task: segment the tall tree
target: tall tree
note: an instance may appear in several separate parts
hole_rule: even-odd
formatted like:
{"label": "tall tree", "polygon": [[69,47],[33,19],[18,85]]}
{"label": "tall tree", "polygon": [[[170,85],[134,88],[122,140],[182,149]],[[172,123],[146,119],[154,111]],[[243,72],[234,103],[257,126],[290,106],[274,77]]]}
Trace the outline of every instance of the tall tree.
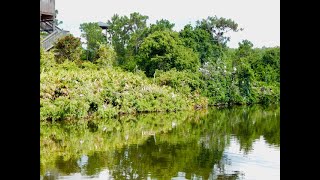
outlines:
{"label": "tall tree", "polygon": [[237,52],[236,50],[236,55],[240,58],[248,56],[253,52],[253,46],[252,42],[251,42],[248,40],[243,40],[243,41],[238,43],[239,46]]}
{"label": "tall tree", "polygon": [[189,24],[188,24],[181,30],[179,34],[186,46],[193,49],[193,51],[198,52],[199,56],[199,58],[202,64],[206,62],[211,61],[214,59],[217,59],[220,55],[216,50],[217,48],[212,37],[209,32],[205,30],[198,27],[194,28]]}
{"label": "tall tree", "polygon": [[213,16],[210,16],[205,19],[200,20],[202,21],[197,21],[197,26],[208,31],[212,36],[214,38],[215,42],[220,44],[222,45],[226,45],[227,42],[230,41],[230,37],[226,36],[226,33],[230,31],[232,31],[236,32],[240,30],[244,30],[241,28],[239,29],[237,23],[230,19],[227,19],[222,17],[218,18],[217,16],[211,17]]}
{"label": "tall tree", "polygon": [[175,26],[175,24],[170,22],[171,21],[164,19],[160,19],[162,20],[157,20],[155,24],[151,24],[149,30],[149,34],[150,34],[156,31],[160,31],[167,30],[172,31],[174,26]]}
{"label": "tall tree", "polygon": [[241,64],[239,63],[250,63],[254,62],[257,58],[252,59],[252,56],[254,52],[253,47],[252,41],[251,43],[249,40],[242,40],[242,42],[239,42],[238,45],[239,46],[236,50],[235,52],[235,56],[233,60],[232,66],[235,67],[239,65]]}
{"label": "tall tree", "polygon": [[80,24],[80,29],[82,33],[81,36],[86,39],[88,57],[91,61],[95,59],[96,58],[97,50],[98,50],[100,45],[98,44],[106,44],[106,38],[102,32],[102,30],[99,26],[98,23],[82,23],[84,24]]}
{"label": "tall tree", "polygon": [[145,16],[140,14],[136,12],[132,13],[131,13],[129,17],[125,16],[120,16],[116,13],[107,23],[109,27],[108,33],[109,32],[111,36],[111,41],[114,48],[117,54],[119,64],[125,64],[132,55],[133,54],[137,53],[138,49],[141,44],[143,38],[144,31],[147,26],[146,22],[149,16]]}

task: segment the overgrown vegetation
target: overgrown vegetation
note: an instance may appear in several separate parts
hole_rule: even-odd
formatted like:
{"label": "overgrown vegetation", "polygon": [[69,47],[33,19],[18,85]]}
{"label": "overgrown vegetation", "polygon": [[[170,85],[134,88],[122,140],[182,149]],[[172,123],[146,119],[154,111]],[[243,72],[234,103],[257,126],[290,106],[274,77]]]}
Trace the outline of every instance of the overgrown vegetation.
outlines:
{"label": "overgrown vegetation", "polygon": [[87,45],[85,50],[80,47],[80,40],[71,36],[60,39],[55,46],[56,56],[41,50],[40,68],[41,76],[41,120],[47,119],[56,120],[70,118],[81,118],[89,116],[111,117],[120,113],[129,113],[159,111],[173,111],[205,108],[210,105],[254,104],[258,103],[267,104],[280,102],[280,47],[257,48],[248,40],[243,40],[235,50],[226,46],[230,38],[226,35],[228,31],[236,31],[242,30],[234,20],[214,16],[197,21],[195,25],[188,24],[178,32],[173,30],[174,24],[167,20],[162,19],[153,24],[147,25],[148,17],[135,12],[127,16],[114,15],[108,22],[108,36],[106,37],[97,23],[87,23],[81,24],[82,37],[86,39]]}
{"label": "overgrown vegetation", "polygon": [[[41,73],[40,100],[41,120],[59,120],[77,118],[77,119],[92,116],[97,116],[103,118],[111,118],[119,114],[127,114],[141,112],[149,112],[172,111],[189,110],[195,107],[206,106],[206,99],[198,94],[194,93],[185,94],[177,92],[172,88],[168,86],[159,86],[146,77],[138,73],[125,72],[121,69],[109,66],[101,66],[87,61],[80,64],[73,62],[67,61],[61,64],[55,64],[55,67]],[[44,69],[47,67],[41,67]]]}

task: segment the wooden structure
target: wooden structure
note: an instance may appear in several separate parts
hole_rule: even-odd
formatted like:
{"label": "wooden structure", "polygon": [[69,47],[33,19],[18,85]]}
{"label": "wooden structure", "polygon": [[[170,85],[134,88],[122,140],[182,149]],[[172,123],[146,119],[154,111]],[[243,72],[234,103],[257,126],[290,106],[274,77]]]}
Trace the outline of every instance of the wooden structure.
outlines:
{"label": "wooden structure", "polygon": [[55,0],[40,0],[40,21],[53,21],[55,17]]}
{"label": "wooden structure", "polygon": [[103,30],[105,30],[105,34],[103,34],[105,37],[108,43],[108,33],[109,25],[107,23],[99,22],[98,21],[98,26]]}
{"label": "wooden structure", "polygon": [[99,22],[98,23],[99,27],[105,30],[109,29],[108,28],[108,24],[107,23]]}
{"label": "wooden structure", "polygon": [[70,33],[67,31],[62,30],[56,26],[55,21],[56,12],[55,9],[55,0],[40,0],[40,31],[44,31],[48,33],[48,35],[41,43],[42,47],[47,51],[50,50],[53,46],[54,42],[58,39]]}
{"label": "wooden structure", "polygon": [[55,30],[55,26],[53,26],[53,25],[55,21],[55,0],[40,0],[40,30],[47,31],[45,32],[51,33]]}

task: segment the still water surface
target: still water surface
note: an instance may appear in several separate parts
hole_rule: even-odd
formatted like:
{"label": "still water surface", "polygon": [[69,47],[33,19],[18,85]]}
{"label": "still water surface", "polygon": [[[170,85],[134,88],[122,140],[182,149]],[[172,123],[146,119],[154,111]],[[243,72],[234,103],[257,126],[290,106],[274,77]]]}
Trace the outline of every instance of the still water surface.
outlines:
{"label": "still water surface", "polygon": [[103,121],[85,121],[76,125],[69,124],[41,125],[41,138],[40,179],[153,179],[257,179],[264,179],[269,180],[280,179],[280,106],[261,107],[257,106],[246,106],[220,109],[212,108],[207,111],[148,114],[144,114],[137,116],[125,116],[118,119]]}

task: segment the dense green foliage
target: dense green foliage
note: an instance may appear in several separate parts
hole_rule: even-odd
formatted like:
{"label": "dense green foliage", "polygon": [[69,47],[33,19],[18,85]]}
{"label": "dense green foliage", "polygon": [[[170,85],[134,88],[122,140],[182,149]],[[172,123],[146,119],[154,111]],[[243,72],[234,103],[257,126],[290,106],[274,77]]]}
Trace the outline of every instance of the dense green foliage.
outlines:
{"label": "dense green foliage", "polygon": [[152,77],[157,69],[167,71],[175,68],[180,71],[185,70],[189,70],[192,72],[196,72],[200,65],[197,55],[190,49],[184,46],[182,42],[179,38],[178,33],[167,31],[156,31],[147,37],[142,44],[138,52],[138,66],[145,70],[145,72],[148,77]]}
{"label": "dense green foliage", "polygon": [[[118,179],[150,178],[155,179],[161,178],[170,179],[183,171],[187,179],[239,179],[240,172],[229,174],[225,170],[224,165],[229,163],[222,153],[230,145],[231,139],[239,143],[241,151],[246,154],[252,150],[255,141],[262,136],[268,145],[280,146],[279,106],[268,106],[280,102],[280,47],[257,48],[248,40],[241,41],[238,48],[230,48],[226,45],[230,39],[227,35],[228,30],[236,32],[242,30],[232,19],[209,17],[196,22],[195,26],[189,24],[179,31],[174,30],[174,24],[162,18],[154,24],[147,25],[148,16],[133,13],[128,16],[114,15],[108,22],[108,36],[104,35],[97,23],[82,23],[80,29],[87,46],[82,49],[80,39],[70,35],[60,39],[54,46],[54,51],[45,52],[41,47],[40,52],[40,168],[41,176],[50,171],[50,178],[59,179],[56,176],[80,173],[90,178],[107,169],[113,178]],[[233,105],[242,104],[238,107],[219,109],[219,105]],[[265,108],[245,104],[263,104]],[[207,111],[208,105],[218,105]],[[83,157],[88,159],[86,163],[81,162]]]}
{"label": "dense green foliage", "polygon": [[120,16],[116,14],[110,19],[107,23],[109,27],[108,31],[111,37],[110,40],[117,54],[117,58],[118,64],[122,67],[126,69],[133,69],[134,67],[133,57],[137,52],[137,51],[140,46],[145,35],[144,31],[147,26],[146,22],[148,17],[135,12],[135,13],[130,14],[130,17],[124,16]]}
{"label": "dense green foliage", "polygon": [[111,66],[115,65],[116,61],[116,54],[114,50],[110,45],[106,44],[100,44],[99,49],[97,51],[97,58],[96,63],[101,67],[107,66]]}
{"label": "dense green foliage", "polygon": [[[230,39],[227,32],[231,31],[235,32],[242,30],[237,23],[230,19],[209,16],[205,19],[197,21],[195,25],[188,24],[180,31],[173,30],[175,24],[165,19],[158,20],[155,24],[147,25],[148,17],[135,12],[126,17],[115,14],[108,22],[108,36],[103,35],[102,30],[97,23],[82,23],[80,28],[87,45],[86,49],[79,48],[81,41],[71,36],[60,39],[55,48],[57,53],[54,60],[59,63],[66,62],[59,65],[55,64],[51,54],[41,51],[41,85],[55,86],[50,91],[41,88],[43,106],[41,110],[43,119],[49,118],[58,119],[66,117],[85,117],[89,112],[91,102],[98,108],[96,115],[102,112],[103,102],[106,98],[110,101],[115,101],[111,108],[113,113],[130,113],[142,111],[167,111],[187,109],[186,107],[203,108],[211,105],[253,104],[258,103],[267,104],[280,102],[280,47],[257,48],[248,40],[243,40],[236,49],[229,48],[227,44]],[[65,88],[79,95],[86,92],[85,98],[71,98],[67,95],[62,97],[60,90]],[[80,82],[76,87],[72,82],[76,79]],[[49,94],[55,98],[44,98],[44,94]],[[97,88],[103,88],[102,92],[96,93]],[[103,84],[96,87],[91,82]],[[56,92],[61,95],[55,94],[55,88],[61,89]],[[180,98],[174,100],[170,97],[176,96]],[[60,79],[69,79],[66,82]],[[76,60],[76,64],[70,63]],[[165,98],[159,101],[159,97]],[[79,54],[82,54],[81,61]]]}
{"label": "dense green foliage", "polygon": [[189,110],[199,106],[204,107],[207,103],[205,99],[197,94],[184,94],[175,92],[173,88],[166,86],[158,86],[146,77],[135,73],[125,72],[119,69],[108,66],[101,66],[101,64],[94,64],[90,62],[85,62],[79,64],[69,61],[60,64],[56,64],[53,68],[43,66],[49,70],[42,71],[40,81],[40,116],[41,120],[51,120],[78,119],[93,116],[104,118],[110,118],[120,114],[126,113],[170,111]]}
{"label": "dense green foliage", "polygon": [[86,52],[87,58],[88,60],[92,61],[97,58],[97,50],[99,49],[99,45],[102,43],[106,43],[106,37],[103,35],[102,30],[99,26],[98,23],[84,23],[80,25],[80,29],[82,33],[82,35],[81,35],[87,42],[86,41],[87,48],[85,54]]}
{"label": "dense green foliage", "polygon": [[218,44],[226,46],[226,44],[229,40],[230,42],[230,37],[227,37],[226,34],[227,32],[232,31],[236,32],[243,29],[238,29],[238,24],[232,20],[230,19],[222,18],[224,17],[219,18],[216,16],[212,17],[210,16],[205,19],[200,20],[202,21],[197,21],[197,26],[200,28],[205,30],[210,33],[213,38],[214,42]]}
{"label": "dense green foliage", "polygon": [[70,34],[61,38],[54,44],[54,48],[56,59],[56,60],[58,63],[62,63],[66,60],[72,61],[76,61],[80,60],[81,50],[81,43],[80,38],[77,38]]}

